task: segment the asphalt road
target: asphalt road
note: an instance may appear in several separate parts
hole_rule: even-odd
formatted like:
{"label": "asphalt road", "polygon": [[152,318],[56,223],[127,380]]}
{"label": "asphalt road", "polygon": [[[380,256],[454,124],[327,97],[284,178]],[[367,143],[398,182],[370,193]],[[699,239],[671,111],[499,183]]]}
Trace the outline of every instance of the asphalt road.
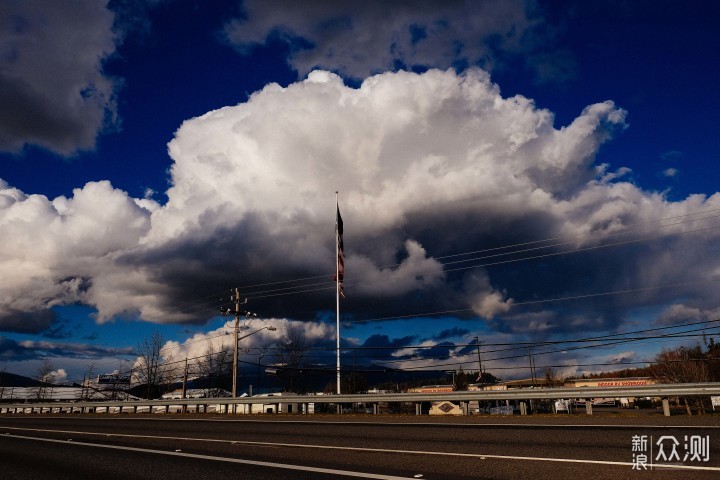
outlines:
{"label": "asphalt road", "polygon": [[[259,479],[421,478],[426,479],[610,479],[720,479],[720,427],[717,417],[647,417],[606,419],[579,416],[510,418],[474,417],[441,420],[425,417],[389,417],[283,416],[246,418],[167,416],[101,416],[1,415],[0,426],[0,478],[18,479]],[[661,445],[666,457],[670,457],[673,438],[679,459],[672,459],[677,468],[668,468],[670,461],[655,460]],[[633,454],[647,454],[647,470],[633,469]],[[639,450],[633,452],[633,438]]]}

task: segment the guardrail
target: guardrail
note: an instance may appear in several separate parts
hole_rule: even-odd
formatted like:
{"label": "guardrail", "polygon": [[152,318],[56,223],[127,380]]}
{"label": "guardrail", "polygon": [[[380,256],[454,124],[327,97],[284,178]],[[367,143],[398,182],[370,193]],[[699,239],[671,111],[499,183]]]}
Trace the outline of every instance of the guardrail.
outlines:
{"label": "guardrail", "polygon": [[[290,404],[306,406],[310,404],[343,404],[356,403],[373,405],[373,413],[379,413],[378,403],[416,403],[416,413],[420,414],[420,404],[427,402],[457,401],[462,405],[464,412],[468,413],[467,404],[471,401],[484,401],[507,400],[517,401],[544,400],[640,397],[662,397],[665,414],[669,416],[669,407],[667,401],[668,397],[702,396],[720,395],[720,383],[695,383],[693,384],[664,384],[622,387],[529,388],[493,391],[484,390],[431,393],[395,393],[332,395],[306,395],[286,394],[271,396],[241,397],[235,398],[194,398],[163,400],[120,401],[52,402],[0,404],[0,414],[25,413],[69,413],[74,412],[85,413],[102,411],[108,413],[115,411],[121,413],[131,411],[135,413],[147,410],[151,412],[161,410],[170,411],[170,407],[180,407],[184,412],[191,406],[197,412],[208,411],[208,406],[213,406],[216,413],[248,412],[248,406],[238,410],[237,406]],[[587,414],[592,414],[591,402],[586,402]],[[298,409],[306,412],[308,408]]]}

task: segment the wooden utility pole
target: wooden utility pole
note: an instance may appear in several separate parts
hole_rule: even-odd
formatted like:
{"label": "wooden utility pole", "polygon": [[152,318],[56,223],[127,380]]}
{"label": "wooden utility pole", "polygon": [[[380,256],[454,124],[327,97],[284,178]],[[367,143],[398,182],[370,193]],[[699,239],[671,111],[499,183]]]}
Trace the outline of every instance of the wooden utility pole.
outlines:
{"label": "wooden utility pole", "polygon": [[184,399],[188,397],[186,397],[187,389],[188,369],[188,359],[186,356],[184,371],[182,389],[182,398]]}
{"label": "wooden utility pole", "polygon": [[479,372],[479,376],[478,378],[480,382],[481,388],[483,388],[484,384],[482,366],[481,361],[480,344],[479,337],[475,335],[474,339],[476,342],[478,361]]}
{"label": "wooden utility pole", "polygon": [[[187,393],[187,389],[188,367],[188,359],[186,356],[185,362],[183,379],[182,390],[182,397],[183,399],[187,398],[186,393]],[[183,413],[187,413],[187,405],[183,403],[182,410]]]}
{"label": "wooden utility pole", "polygon": [[[240,316],[240,310],[239,289],[235,287],[235,314],[234,337],[233,360],[233,370],[232,397],[235,398],[237,397],[238,351],[239,322]],[[233,413],[235,413],[236,407],[236,403],[233,406]]]}

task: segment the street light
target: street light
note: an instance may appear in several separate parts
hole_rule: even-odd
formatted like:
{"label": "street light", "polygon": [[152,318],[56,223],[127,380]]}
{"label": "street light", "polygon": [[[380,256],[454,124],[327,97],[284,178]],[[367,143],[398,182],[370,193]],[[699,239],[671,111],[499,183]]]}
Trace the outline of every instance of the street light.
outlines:
{"label": "street light", "polygon": [[235,337],[234,347],[233,370],[233,378],[232,397],[235,398],[237,397],[237,379],[238,357],[238,343],[239,341],[264,330],[273,331],[277,330],[277,328],[273,326],[265,326],[261,328],[244,335],[238,338],[238,329],[236,328],[234,333]]}
{"label": "street light", "polygon": [[456,370],[448,370],[444,372],[447,374],[452,374],[452,379],[453,389],[455,386],[455,378]]}
{"label": "street light", "polygon": [[261,361],[265,354],[261,353],[258,358],[257,377],[257,394],[260,395],[261,393],[261,380],[260,373]]}

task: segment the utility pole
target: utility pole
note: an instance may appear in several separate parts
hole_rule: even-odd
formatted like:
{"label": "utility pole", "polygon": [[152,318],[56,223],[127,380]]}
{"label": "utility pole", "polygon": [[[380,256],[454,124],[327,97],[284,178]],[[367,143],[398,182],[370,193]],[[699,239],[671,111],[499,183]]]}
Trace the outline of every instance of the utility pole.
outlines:
{"label": "utility pole", "polygon": [[484,384],[482,368],[481,360],[480,345],[479,337],[475,335],[474,339],[476,343],[478,360],[479,370],[479,377],[481,388],[481,390]]}
{"label": "utility pole", "polygon": [[535,366],[534,359],[532,355],[532,350],[530,346],[528,349],[529,362],[531,377],[533,388],[535,385],[536,381],[535,370]]}
{"label": "utility pole", "polygon": [[[233,362],[233,372],[232,395],[233,399],[237,397],[237,387],[238,353],[238,342],[239,328],[240,310],[239,289],[235,287],[235,312],[234,339]],[[235,413],[236,407],[235,403],[233,406],[233,413]],[[243,302],[247,304],[247,299]]]}
{"label": "utility pole", "polygon": [[[185,360],[184,373],[183,377],[182,390],[182,398],[185,399],[186,397],[187,389],[188,367],[188,359],[186,356]],[[187,413],[187,405],[183,403],[182,410],[183,414]]]}
{"label": "utility pole", "polygon": [[[234,333],[233,360],[233,371],[232,375],[233,379],[232,388],[232,398],[237,398],[238,358],[239,349],[238,344],[239,340],[246,338],[251,335],[258,333],[264,330],[274,331],[278,329],[272,326],[266,326],[249,333],[239,338],[239,321],[241,315],[246,317],[257,316],[256,314],[249,312],[240,310],[240,306],[247,303],[247,299],[240,303],[239,289],[235,288],[234,296],[235,304],[235,309],[233,313],[229,308],[224,314],[234,313],[235,317]],[[232,413],[236,413],[237,404],[233,404],[233,408]]]}
{"label": "utility pole", "polygon": [[188,359],[186,356],[185,362],[183,379],[182,390],[182,398],[185,399],[186,397],[187,388],[188,370]]}
{"label": "utility pole", "polygon": [[261,374],[260,369],[261,365],[261,361],[265,354],[261,353],[260,354],[258,358],[257,379],[257,394],[260,395],[261,393]]}

